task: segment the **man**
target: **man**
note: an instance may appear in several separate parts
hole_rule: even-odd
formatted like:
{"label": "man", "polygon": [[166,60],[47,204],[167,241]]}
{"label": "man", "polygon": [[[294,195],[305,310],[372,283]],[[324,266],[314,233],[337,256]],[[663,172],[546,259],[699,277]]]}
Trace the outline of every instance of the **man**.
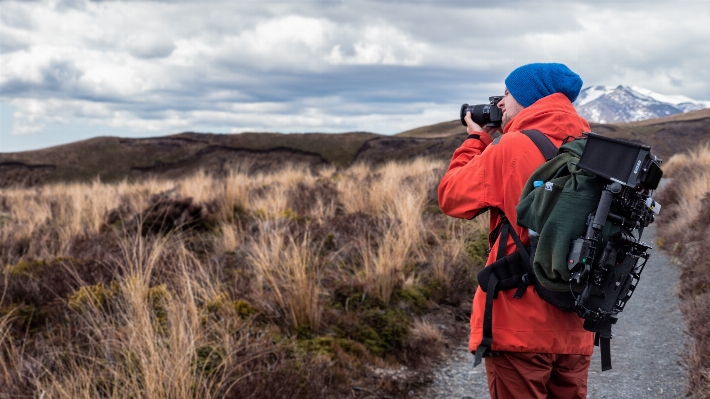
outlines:
{"label": "man", "polygon": [[[465,117],[469,137],[454,153],[450,166],[439,186],[439,203],[443,212],[454,217],[470,219],[490,208],[490,230],[494,232],[501,222],[501,211],[511,222],[511,226],[525,245],[529,245],[528,231],[516,224],[516,208],[524,185],[533,171],[546,160],[530,138],[523,134],[521,130],[537,130],[545,134],[557,148],[569,137],[577,137],[590,130],[589,124],[578,115],[572,104],[578,95],[582,85],[580,77],[561,63],[526,64],[513,71],[506,79],[505,97],[497,104],[502,112],[502,135],[498,143],[493,143],[491,135],[497,128],[482,128],[473,122],[469,112]],[[587,389],[587,373],[593,348],[593,333],[583,330],[583,320],[574,313],[562,311],[535,294],[534,285],[529,285],[521,298],[512,298],[515,290],[501,291],[493,302],[491,355],[485,358],[489,388],[492,398],[585,398]],[[473,354],[481,343],[486,295],[479,287],[474,295],[469,349]],[[487,263],[495,261],[499,245],[505,245],[505,254],[517,251],[513,239],[509,234],[507,243],[494,242]]]}

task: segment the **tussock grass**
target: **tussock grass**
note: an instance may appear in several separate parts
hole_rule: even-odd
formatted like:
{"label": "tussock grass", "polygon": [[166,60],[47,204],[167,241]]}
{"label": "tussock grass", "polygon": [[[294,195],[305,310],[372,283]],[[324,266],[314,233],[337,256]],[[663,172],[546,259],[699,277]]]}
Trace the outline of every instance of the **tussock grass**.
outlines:
{"label": "tussock grass", "polygon": [[265,290],[269,290],[279,308],[290,326],[295,330],[306,329],[317,331],[321,323],[322,304],[320,302],[320,282],[324,260],[318,254],[318,248],[312,248],[310,244],[310,236],[307,232],[301,239],[295,240],[284,227],[270,227],[260,222],[258,228],[258,237],[251,242],[247,250],[247,260],[254,267],[258,282],[257,287],[259,295],[266,295]]}
{"label": "tussock grass", "polygon": [[710,169],[710,142],[707,142],[690,151],[673,155],[668,161],[663,164],[664,177],[673,177],[679,170],[691,165],[696,165],[694,166],[701,170],[706,170]]}
{"label": "tussock grass", "polygon": [[663,206],[659,221],[659,246],[670,252],[681,268],[679,293],[681,300],[681,310],[686,320],[692,339],[685,356],[688,375],[688,393],[697,398],[710,398],[710,252],[707,245],[710,234],[710,144],[705,144],[688,153],[673,156],[664,167],[664,173],[668,173],[673,179],[656,198]]}
{"label": "tussock grass", "polygon": [[446,165],[440,161],[420,159],[404,163],[359,164],[345,170],[329,167],[314,171],[305,166],[287,164],[269,173],[250,174],[244,165],[218,177],[202,172],[182,179],[60,184],[0,192],[0,374],[0,397],[211,398],[287,398],[351,397],[351,386],[357,384],[381,395],[396,395],[412,388],[407,383],[389,381],[381,368],[424,367],[436,358],[451,336],[422,319],[437,306],[449,306],[460,313],[459,305],[471,299],[475,286],[473,276],[483,264],[486,241],[482,222],[454,221],[439,212],[434,192]]}

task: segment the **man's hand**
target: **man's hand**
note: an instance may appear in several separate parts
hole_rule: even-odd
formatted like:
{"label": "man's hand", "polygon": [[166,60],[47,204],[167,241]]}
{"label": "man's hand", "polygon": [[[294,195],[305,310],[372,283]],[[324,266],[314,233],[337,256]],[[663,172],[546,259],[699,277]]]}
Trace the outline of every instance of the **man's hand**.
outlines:
{"label": "man's hand", "polygon": [[467,125],[467,132],[469,135],[472,134],[487,135],[491,140],[493,139],[492,135],[501,128],[497,127],[482,127],[477,124],[472,120],[471,113],[467,112],[464,118]]}

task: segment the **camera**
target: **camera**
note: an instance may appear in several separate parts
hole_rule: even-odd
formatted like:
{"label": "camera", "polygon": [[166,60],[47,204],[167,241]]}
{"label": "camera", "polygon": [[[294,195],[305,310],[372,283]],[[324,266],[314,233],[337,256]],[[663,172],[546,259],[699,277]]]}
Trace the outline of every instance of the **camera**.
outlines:
{"label": "camera", "polygon": [[480,104],[476,105],[462,104],[460,112],[460,121],[465,127],[467,125],[464,119],[467,112],[471,112],[472,121],[482,126],[484,125],[490,127],[500,127],[501,125],[503,113],[497,106],[498,102],[502,100],[504,96],[491,96],[489,98],[490,104]]}
{"label": "camera", "polygon": [[[577,167],[602,178],[606,184],[602,192],[597,209],[588,216],[586,235],[571,242],[568,257],[568,266],[573,280],[586,286],[583,291],[576,299],[575,306],[579,317],[585,319],[584,329],[594,332],[607,331],[610,339],[610,326],[616,323],[618,316],[633,293],[639,281],[641,272],[649,258],[648,250],[652,248],[640,241],[643,229],[653,222],[661,207],[652,197],[653,192],[658,186],[663,173],[660,168],[662,160],[654,155],[648,146],[627,141],[609,138],[593,133],[586,133],[587,143]],[[608,220],[617,231],[609,236],[606,244],[602,245],[602,232]]]}

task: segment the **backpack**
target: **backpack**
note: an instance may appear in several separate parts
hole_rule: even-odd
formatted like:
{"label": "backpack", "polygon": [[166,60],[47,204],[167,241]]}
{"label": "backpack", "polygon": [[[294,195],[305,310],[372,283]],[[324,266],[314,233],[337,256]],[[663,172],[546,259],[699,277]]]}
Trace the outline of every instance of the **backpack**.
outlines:
{"label": "backpack", "polygon": [[[481,357],[489,354],[492,341],[492,305],[499,292],[516,288],[513,298],[521,298],[529,285],[535,285],[535,293],[562,310],[574,312],[585,319],[584,328],[595,333],[595,345],[600,346],[603,371],[611,369],[610,346],[611,326],[632,294],[647,260],[650,247],[639,241],[643,228],[652,222],[661,207],[649,197],[661,177],[660,160],[652,155],[649,147],[607,138],[591,133],[561,146],[558,151],[545,135],[537,131],[523,131],[540,149],[546,160],[528,179],[516,208],[517,224],[530,229],[530,246],[525,247],[501,211],[501,222],[492,234],[505,243],[511,234],[517,248],[516,252],[505,256],[505,245],[500,245],[497,260],[478,273],[479,286],[486,294],[482,343],[476,349],[475,366],[481,362]],[[636,175],[626,179],[626,169],[633,170],[635,165]],[[609,155],[617,155],[618,161],[609,161]],[[622,180],[610,175],[620,171]],[[586,150],[591,137],[593,144]],[[639,259],[644,259],[643,264],[637,265]],[[632,234],[638,230],[638,238]]]}

